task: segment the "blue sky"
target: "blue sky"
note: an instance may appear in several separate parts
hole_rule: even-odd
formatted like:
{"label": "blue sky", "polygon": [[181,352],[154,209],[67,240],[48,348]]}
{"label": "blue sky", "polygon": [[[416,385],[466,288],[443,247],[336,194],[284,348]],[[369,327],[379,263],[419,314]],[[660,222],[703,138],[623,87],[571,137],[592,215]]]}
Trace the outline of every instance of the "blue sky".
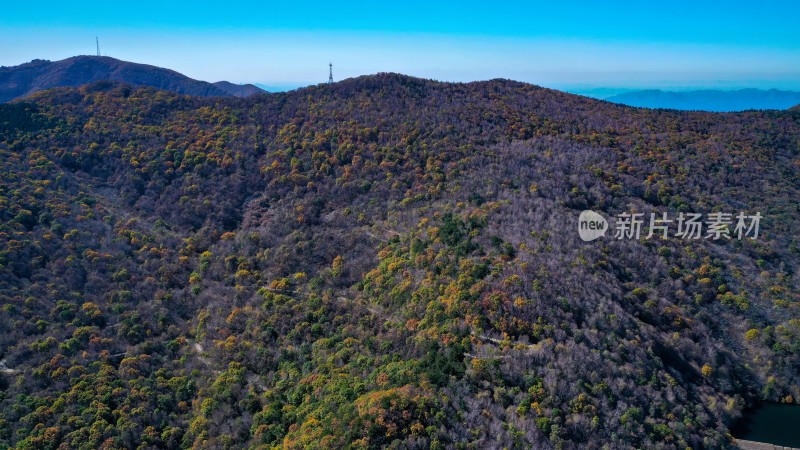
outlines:
{"label": "blue sky", "polygon": [[194,78],[212,81],[252,82],[277,87],[293,87],[327,80],[327,62],[333,61],[335,79],[386,71],[450,81],[467,81],[503,77],[564,89],[589,92],[598,88],[775,88],[800,90],[800,4],[793,2],[726,2],[678,1],[662,2],[471,2],[338,2],[334,1],[234,2],[174,2],[142,0],[128,4],[116,2],[8,2],[0,15],[0,65],[15,65],[36,58],[55,60],[95,52],[95,35],[100,37],[101,51],[109,56],[172,68]]}

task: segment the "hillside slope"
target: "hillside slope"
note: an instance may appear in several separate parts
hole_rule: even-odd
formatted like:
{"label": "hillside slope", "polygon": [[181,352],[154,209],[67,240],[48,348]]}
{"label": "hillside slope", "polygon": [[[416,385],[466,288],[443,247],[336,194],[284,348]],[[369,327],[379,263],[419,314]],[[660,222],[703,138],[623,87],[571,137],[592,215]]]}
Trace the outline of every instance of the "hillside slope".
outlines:
{"label": "hillside slope", "polygon": [[[0,447],[121,448],[349,448],[729,448],[728,428],[748,403],[762,399],[793,402],[800,398],[800,312],[798,308],[800,116],[790,112],[688,113],[634,109],[505,80],[465,84],[438,83],[389,73],[265,96],[204,99],[108,83],[40,92],[25,102],[0,105],[0,299]],[[759,212],[764,215],[758,239],[578,239],[577,216],[586,208],[610,218],[620,213]]]}
{"label": "hillside slope", "polygon": [[123,61],[108,57],[92,56],[78,56],[55,62],[37,60],[17,66],[0,68],[0,103],[29,95],[38,91],[55,87],[70,86],[77,86],[101,80],[113,80],[141,86],[149,86],[184,94],[200,96],[246,96],[264,91],[252,85],[237,85],[226,82],[210,83],[192,79],[175,71],[154,66]]}

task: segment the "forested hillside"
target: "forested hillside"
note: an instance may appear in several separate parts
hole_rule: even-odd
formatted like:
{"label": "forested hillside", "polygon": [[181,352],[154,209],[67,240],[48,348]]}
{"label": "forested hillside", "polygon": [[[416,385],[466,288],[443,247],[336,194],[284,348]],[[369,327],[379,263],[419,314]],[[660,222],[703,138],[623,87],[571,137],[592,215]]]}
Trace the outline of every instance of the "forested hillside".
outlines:
{"label": "forested hillside", "polygon": [[[200,98],[106,82],[39,92],[27,101],[0,106],[0,449],[197,448],[390,448],[441,449],[728,448],[728,428],[748,403],[759,400],[800,402],[800,111],[721,114],[635,109],[505,80],[465,84],[441,83],[387,73],[284,93],[246,98]],[[580,241],[577,215],[588,208],[610,217],[623,212],[762,212],[759,239],[707,240],[660,239]]]}

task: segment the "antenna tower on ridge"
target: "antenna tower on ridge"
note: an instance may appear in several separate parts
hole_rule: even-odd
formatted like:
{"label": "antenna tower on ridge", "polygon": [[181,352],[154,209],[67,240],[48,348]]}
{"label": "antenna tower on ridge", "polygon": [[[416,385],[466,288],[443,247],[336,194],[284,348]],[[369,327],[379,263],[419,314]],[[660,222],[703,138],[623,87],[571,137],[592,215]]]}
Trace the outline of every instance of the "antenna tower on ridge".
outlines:
{"label": "antenna tower on ridge", "polygon": [[329,63],[329,75],[328,84],[333,83],[332,67],[332,63]]}
{"label": "antenna tower on ridge", "polygon": [[96,56],[101,56],[99,45],[99,39],[100,38],[96,37],[96,48],[97,48],[96,52]]}

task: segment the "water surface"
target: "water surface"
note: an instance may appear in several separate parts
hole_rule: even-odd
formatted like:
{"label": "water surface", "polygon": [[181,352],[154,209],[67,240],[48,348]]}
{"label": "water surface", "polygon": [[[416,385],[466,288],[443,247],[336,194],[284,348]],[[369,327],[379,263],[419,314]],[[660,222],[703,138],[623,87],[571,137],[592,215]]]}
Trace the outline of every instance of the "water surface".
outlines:
{"label": "water surface", "polygon": [[782,446],[800,448],[800,405],[791,405],[765,402],[745,411],[742,419],[736,423],[731,432],[734,437],[746,440],[769,443]]}

